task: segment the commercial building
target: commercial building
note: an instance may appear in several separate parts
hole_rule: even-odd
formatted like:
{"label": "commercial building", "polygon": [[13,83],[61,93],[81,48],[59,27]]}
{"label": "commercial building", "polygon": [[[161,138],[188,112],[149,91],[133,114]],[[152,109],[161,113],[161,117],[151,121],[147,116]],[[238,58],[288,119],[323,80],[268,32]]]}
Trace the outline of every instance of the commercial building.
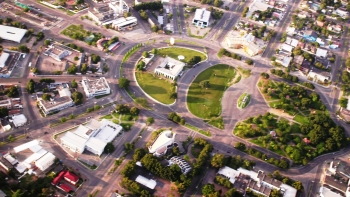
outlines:
{"label": "commercial building", "polygon": [[105,119],[104,119],[99,122],[95,119],[91,119],[86,125],[81,125],[73,132],[68,131],[61,139],[61,145],[68,148],[73,152],[82,153],[85,149],[97,155],[101,155],[102,154],[107,143],[112,142],[122,130],[121,126],[114,123]]}
{"label": "commercial building", "polygon": [[158,65],[154,71],[155,74],[159,75],[163,75],[167,78],[169,78],[173,80],[175,80],[183,69],[185,65],[186,64],[182,62],[169,57],[165,57],[162,62]]}
{"label": "commercial building", "polygon": [[335,191],[329,188],[325,187],[320,187],[319,193],[320,197],[343,197],[343,195],[342,194]]}
{"label": "commercial building", "polygon": [[20,43],[22,38],[23,38],[27,31],[26,29],[22,29],[14,27],[2,25],[0,25],[0,32],[1,38],[6,40],[13,41],[19,43]]}
{"label": "commercial building", "polygon": [[147,179],[147,178],[140,175],[138,175],[135,181],[145,186],[150,189],[154,189],[155,188],[157,184],[156,181],[151,179]]}
{"label": "commercial building", "polygon": [[172,147],[173,143],[174,143],[176,134],[169,130],[164,130],[166,131],[161,132],[154,141],[148,148],[149,149],[149,153],[153,154],[158,157],[163,155],[166,154],[168,148]]}
{"label": "commercial building", "polygon": [[27,119],[24,114],[18,114],[20,115],[16,115],[12,116],[12,120],[10,120],[10,122],[13,121],[12,122],[15,127],[19,127],[25,125],[27,123]]}
{"label": "commercial building", "polygon": [[74,105],[74,103],[71,97],[71,92],[70,92],[68,84],[62,84],[57,87],[57,88],[59,95],[52,98],[48,101],[44,100],[40,97],[37,98],[39,107],[41,109],[45,116],[46,116],[54,112],[59,111],[72,106]]}
{"label": "commercial building", "polygon": [[109,3],[106,5],[98,7],[94,7],[93,9],[89,9],[88,12],[88,16],[92,18],[94,21],[100,25],[109,24],[114,20],[118,18],[118,17],[122,17],[124,12],[129,12],[129,8],[126,2],[122,0],[118,0],[120,1],[113,1]]}
{"label": "commercial building", "polygon": [[114,23],[110,24],[112,25],[112,28],[116,29],[118,31],[122,31],[128,28],[129,28],[133,27],[137,25],[137,18],[135,17],[129,17],[125,18],[124,17],[120,18],[112,22]]}
{"label": "commercial building", "polygon": [[331,77],[330,73],[319,69],[314,68],[311,70],[310,71],[307,76],[310,78],[312,78],[312,80],[316,82],[318,81],[322,82],[326,82],[330,80]]}
{"label": "commercial building", "polygon": [[243,36],[240,35],[233,31],[232,31],[226,36],[225,41],[226,43],[229,48],[239,49],[243,49],[248,55],[253,56],[262,53],[263,49],[262,48],[263,46],[258,43],[259,41],[251,34],[246,34]]}
{"label": "commercial building", "polygon": [[203,8],[201,9],[196,9],[194,19],[193,17],[192,23],[193,25],[203,28],[208,27],[210,24],[210,20],[211,12],[206,10],[207,9]]}
{"label": "commercial building", "polygon": [[110,88],[108,83],[105,77],[101,77],[101,78],[93,80],[91,80],[87,78],[83,78],[82,83],[82,84],[86,97],[91,98],[97,96],[103,95],[110,94]]}
{"label": "commercial building", "polygon": [[244,193],[248,188],[254,192],[267,197],[269,196],[273,189],[280,190],[284,197],[296,197],[297,191],[296,189],[290,186],[285,184],[280,181],[267,176],[264,172],[260,171],[257,172],[248,170],[241,168],[235,170],[229,167],[225,166],[225,167],[219,169],[218,174],[228,179],[233,185],[233,187],[237,189],[240,193]]}
{"label": "commercial building", "polygon": [[45,170],[53,164],[56,157],[51,153],[49,152],[47,153],[42,157],[35,162],[35,164],[39,169],[43,171]]}

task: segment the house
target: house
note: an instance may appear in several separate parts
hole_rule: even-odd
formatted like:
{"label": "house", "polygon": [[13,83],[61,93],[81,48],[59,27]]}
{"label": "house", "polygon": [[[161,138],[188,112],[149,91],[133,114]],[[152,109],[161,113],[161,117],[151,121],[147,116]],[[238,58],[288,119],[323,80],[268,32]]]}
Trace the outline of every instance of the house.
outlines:
{"label": "house", "polygon": [[315,25],[319,26],[320,27],[324,27],[325,23],[325,22],[320,21],[316,20]]}
{"label": "house", "polygon": [[301,55],[296,55],[298,56],[294,56],[293,61],[294,64],[297,65],[301,65],[303,63],[304,57]]}
{"label": "house", "polygon": [[296,30],[295,27],[288,26],[286,30],[287,35],[292,36],[294,36]]}
{"label": "house", "polygon": [[308,74],[311,68],[311,64],[313,64],[307,60],[304,60],[300,66],[299,69],[301,71],[306,75]]}
{"label": "house", "polygon": [[27,123],[27,119],[24,114],[18,114],[20,115],[16,115],[12,116],[12,120],[10,120],[10,122],[12,121],[13,125],[16,127],[20,127],[26,124]]}
{"label": "house", "polygon": [[165,57],[156,68],[153,72],[157,75],[162,75],[166,77],[167,78],[174,80],[178,77],[180,73],[183,69],[185,65],[186,64],[182,62],[169,57]]}
{"label": "house", "polygon": [[65,180],[73,185],[76,185],[78,182],[79,181],[79,177],[71,172],[69,171],[68,171],[64,174],[64,178]]}
{"label": "house", "polygon": [[291,53],[292,52],[294,47],[290,45],[284,43],[284,45],[283,43],[280,49]]}
{"label": "house", "polygon": [[173,144],[174,143],[176,134],[169,130],[165,130],[157,136],[157,137],[152,144],[148,147],[149,151],[149,153],[153,154],[158,157],[166,154],[168,147],[171,147]]}
{"label": "house", "polygon": [[53,161],[57,158],[52,154],[53,153],[47,152],[44,156],[37,160],[36,160],[35,164],[37,168],[38,167],[41,171],[47,170],[46,169],[49,167],[55,162]]}
{"label": "house", "polygon": [[287,37],[285,43],[294,47],[296,47],[298,45],[299,41],[296,39],[289,37]]}
{"label": "house", "polygon": [[201,9],[196,9],[194,19],[193,17],[192,23],[193,25],[203,28],[208,27],[210,24],[210,20],[211,12],[206,10],[207,9],[203,8]]}
{"label": "house", "polygon": [[9,170],[13,168],[13,165],[3,157],[0,157],[0,166],[7,171],[11,171]]}
{"label": "house", "polygon": [[316,57],[323,58],[327,58],[328,51],[324,49],[318,48],[317,47],[316,53]]}
{"label": "house", "polygon": [[285,67],[288,67],[289,66],[291,61],[292,61],[292,57],[281,55],[276,55],[276,59],[275,61]]}
{"label": "house", "polygon": [[61,171],[58,175],[58,176],[55,177],[51,184],[53,185],[57,185],[64,176],[67,171],[65,170]]}
{"label": "house", "polygon": [[96,96],[107,95],[111,92],[108,82],[105,77],[102,77],[98,79],[94,79],[92,80],[85,77],[84,77],[82,81],[82,84],[85,94],[87,98],[91,98]]}
{"label": "house", "polygon": [[324,47],[325,43],[323,39],[321,38],[317,38],[316,40],[317,44],[318,42],[320,46],[323,47]]}
{"label": "house", "polygon": [[349,14],[347,10],[343,8],[339,8],[337,9],[332,13],[335,14],[343,18],[344,19],[348,18],[349,16]]}
{"label": "house", "polygon": [[66,192],[67,193],[71,192],[72,191],[71,187],[67,186],[69,185],[63,184],[59,184],[61,185],[57,186],[58,188]]}
{"label": "house", "polygon": [[303,37],[305,39],[311,42],[315,42],[318,37],[318,36],[316,32],[312,30],[307,30],[309,31],[305,31]]}
{"label": "house", "polygon": [[341,32],[343,28],[342,27],[341,25],[334,24],[330,24],[327,26],[327,30],[332,31],[337,33]]}

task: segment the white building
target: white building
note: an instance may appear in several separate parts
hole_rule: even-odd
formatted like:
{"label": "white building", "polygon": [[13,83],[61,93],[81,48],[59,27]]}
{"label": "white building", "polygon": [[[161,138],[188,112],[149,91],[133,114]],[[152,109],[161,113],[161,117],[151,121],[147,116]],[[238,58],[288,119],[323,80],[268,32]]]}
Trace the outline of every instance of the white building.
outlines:
{"label": "white building", "polygon": [[89,17],[90,17],[96,22],[100,25],[102,24],[103,25],[108,24],[113,20],[117,19],[118,17],[122,17],[124,12],[129,12],[129,7],[126,2],[122,0],[117,0],[119,1],[112,1],[106,5],[98,7],[94,7],[93,9],[89,9],[88,12]]}
{"label": "white building", "polygon": [[2,39],[13,41],[19,43],[20,43],[22,38],[23,38],[27,31],[26,29],[22,29],[14,27],[8,26],[0,25],[0,34]]}
{"label": "white building", "polygon": [[93,80],[91,80],[87,78],[83,78],[82,83],[83,88],[85,93],[88,98],[91,98],[97,96],[103,95],[110,94],[110,88],[108,83],[105,77],[101,77],[101,78]]}
{"label": "white building", "polygon": [[125,18],[123,17],[121,18],[120,18],[112,22],[112,28],[116,29],[118,31],[122,31],[128,28],[129,28],[133,27],[137,25],[137,18],[135,17],[129,17]]}
{"label": "white building", "polygon": [[157,67],[154,72],[155,74],[159,75],[163,75],[167,78],[169,78],[173,80],[175,80],[183,69],[185,65],[186,64],[182,62],[169,57],[167,57],[163,59],[163,61]]}
{"label": "white building", "polygon": [[39,169],[43,171],[45,170],[53,164],[56,157],[51,153],[49,152],[45,154],[45,155],[35,162],[35,164]]}
{"label": "white building", "polygon": [[24,114],[20,114],[18,115],[13,115],[12,119],[12,123],[13,123],[15,127],[19,127],[25,125],[27,123],[27,119]]}
{"label": "white building", "polygon": [[49,115],[51,113],[70,107],[74,105],[74,103],[71,97],[71,92],[70,92],[68,84],[61,84],[63,85],[59,85],[57,89],[59,94],[59,97],[51,98],[50,101],[43,100],[43,99],[39,97],[37,98],[39,102],[38,103],[40,109],[41,109],[45,116]]}
{"label": "white building", "polygon": [[61,145],[70,149],[71,151],[79,153],[83,153],[84,150],[87,150],[97,155],[101,155],[102,154],[107,143],[112,142],[122,130],[121,126],[114,123],[105,119],[100,122],[94,119],[93,119],[85,125],[81,125],[73,132],[68,131],[61,139]]}
{"label": "white building", "polygon": [[155,180],[149,179],[147,179],[147,178],[140,175],[138,175],[135,181],[149,188],[149,189],[153,189],[155,188],[157,184]]}
{"label": "white building", "polygon": [[149,153],[153,154],[158,157],[163,155],[166,154],[168,147],[173,145],[173,142],[174,144],[176,134],[169,130],[166,130],[161,133],[160,133],[153,143],[148,147],[149,151]]}
{"label": "white building", "polygon": [[203,8],[201,9],[196,9],[195,15],[192,21],[192,24],[199,27],[204,28],[209,26],[210,24],[210,20],[211,12],[206,10],[207,9]]}
{"label": "white building", "polygon": [[6,62],[8,58],[10,55],[9,53],[3,52],[2,52],[0,56],[0,67],[2,68],[6,66]]}
{"label": "white building", "polygon": [[240,173],[239,171],[238,173],[238,171],[226,166],[225,166],[221,168],[220,168],[217,174],[219,174],[225,177],[233,184],[235,183],[236,177],[238,177]]}
{"label": "white building", "polygon": [[331,80],[330,79],[330,73],[328,72],[319,70],[314,68],[315,69],[311,70],[308,74],[308,77],[312,78],[315,82],[319,81],[323,82]]}
{"label": "white building", "polygon": [[319,48],[317,48],[316,53],[316,57],[322,58],[326,58],[328,53],[328,50],[323,49]]}
{"label": "white building", "polygon": [[319,191],[320,197],[342,197],[344,196],[339,193],[337,193],[326,187],[320,187],[320,190]]}
{"label": "white building", "polygon": [[11,99],[7,99],[5,100],[1,100],[0,103],[0,107],[3,108],[11,109],[12,105],[11,104]]}
{"label": "white building", "polygon": [[183,174],[186,174],[192,169],[190,165],[183,159],[179,157],[175,156],[173,157],[169,160],[169,165],[177,164],[180,168]]}

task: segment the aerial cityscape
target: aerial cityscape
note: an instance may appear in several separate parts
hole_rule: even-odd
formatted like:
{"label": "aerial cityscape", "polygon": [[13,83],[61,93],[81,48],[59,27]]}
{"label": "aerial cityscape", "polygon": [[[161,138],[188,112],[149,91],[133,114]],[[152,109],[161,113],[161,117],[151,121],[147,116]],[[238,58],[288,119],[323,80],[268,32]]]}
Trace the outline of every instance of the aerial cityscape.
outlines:
{"label": "aerial cityscape", "polygon": [[241,197],[350,197],[350,75],[349,22],[350,2],[345,0],[90,0],[0,0],[0,197],[42,197],[46,196],[111,197],[131,196],[150,197]]}

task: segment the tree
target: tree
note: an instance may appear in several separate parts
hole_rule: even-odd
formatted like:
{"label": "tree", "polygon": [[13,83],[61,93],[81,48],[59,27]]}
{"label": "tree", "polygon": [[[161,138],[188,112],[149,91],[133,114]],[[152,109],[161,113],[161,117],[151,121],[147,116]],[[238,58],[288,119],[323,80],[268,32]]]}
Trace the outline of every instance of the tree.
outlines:
{"label": "tree", "polygon": [[210,83],[209,80],[204,80],[200,82],[199,85],[203,88],[209,88],[210,87]]}
{"label": "tree", "polygon": [[346,108],[348,103],[348,98],[343,97],[339,100],[339,104],[342,108]]}
{"label": "tree", "polygon": [[221,7],[223,5],[223,1],[221,0],[214,0],[213,6],[214,5],[216,7]]}
{"label": "tree", "polygon": [[269,77],[269,74],[264,72],[263,73],[262,72],[260,76],[266,79],[270,78]]}
{"label": "tree", "polygon": [[154,118],[152,117],[148,117],[146,121],[146,123],[148,126],[152,124],[153,122],[154,124]]}
{"label": "tree", "polygon": [[16,86],[11,86],[10,88],[5,91],[5,92],[7,96],[12,98],[13,97],[18,97],[19,95],[18,87]]}
{"label": "tree", "polygon": [[128,114],[130,111],[129,107],[127,106],[129,105],[123,104],[118,104],[116,107],[116,111],[121,114]]}
{"label": "tree", "polygon": [[23,53],[29,53],[30,49],[25,45],[19,45],[18,47],[18,51],[22,52]]}
{"label": "tree", "polygon": [[126,153],[128,153],[132,150],[134,149],[134,145],[135,144],[126,142],[124,145],[124,149]]}
{"label": "tree", "polygon": [[180,155],[180,151],[179,148],[174,146],[172,149],[172,151],[174,155],[179,156]]}
{"label": "tree", "polygon": [[207,196],[211,196],[209,195],[215,193],[215,188],[213,184],[207,184],[203,186],[202,190],[202,194],[207,197]]}
{"label": "tree", "polygon": [[11,195],[13,196],[11,197],[20,197],[24,196],[24,193],[19,189]]}
{"label": "tree", "polygon": [[79,59],[79,57],[75,56],[74,59],[74,61],[78,61]]}
{"label": "tree", "polygon": [[123,177],[129,177],[134,173],[135,169],[135,163],[133,161],[129,161],[124,167],[121,171],[120,174],[122,174]]}
{"label": "tree", "polygon": [[144,58],[148,58],[149,57],[149,53],[147,51],[143,51],[142,55]]}
{"label": "tree", "polygon": [[38,34],[37,32],[36,38],[37,36],[37,41],[38,41],[42,40],[45,36],[43,32],[39,32]]}
{"label": "tree", "polygon": [[149,19],[148,18],[148,16],[146,12],[142,10],[140,10],[139,13],[141,18],[145,20]]}
{"label": "tree", "polygon": [[235,148],[239,150],[244,151],[246,150],[246,145],[244,143],[238,142],[235,144]]}
{"label": "tree", "polygon": [[105,154],[106,153],[110,153],[114,152],[115,148],[115,147],[112,142],[111,142],[107,143],[107,144],[104,149]]}
{"label": "tree", "polygon": [[119,81],[119,86],[120,88],[124,88],[124,89],[128,88],[128,87],[130,83],[130,82],[128,79],[124,78],[120,78]]}
{"label": "tree", "polygon": [[30,93],[34,93],[34,85],[35,83],[33,79],[30,79],[28,83],[27,84],[27,91]]}
{"label": "tree", "polygon": [[141,61],[137,64],[136,69],[141,71],[144,70],[145,65],[146,65],[144,61]]}
{"label": "tree", "polygon": [[134,116],[138,116],[138,115],[140,111],[137,107],[132,107],[130,110],[130,114]]}
{"label": "tree", "polygon": [[226,162],[225,160],[225,156],[222,154],[215,154],[211,161],[211,165],[216,168],[220,168],[224,166]]}
{"label": "tree", "polygon": [[152,25],[151,29],[153,33],[154,32],[158,32],[159,31],[159,27],[156,25]]}
{"label": "tree", "polygon": [[99,56],[95,54],[91,54],[91,59],[92,63],[96,64],[101,60],[100,56]]}
{"label": "tree", "polygon": [[78,85],[75,79],[73,79],[71,83],[71,87],[73,88],[77,88],[78,86]]}
{"label": "tree", "polygon": [[224,197],[243,197],[243,195],[238,192],[237,192],[235,188],[233,188],[229,189],[225,194]]}
{"label": "tree", "polygon": [[76,74],[77,70],[78,70],[76,65],[75,64],[71,65],[67,70],[67,73],[70,74]]}
{"label": "tree", "polygon": [[124,14],[123,14],[125,18],[132,16],[131,15],[131,13],[129,12],[124,12]]}
{"label": "tree", "polygon": [[48,101],[51,99],[51,94],[48,94],[46,93],[42,95],[42,99]]}
{"label": "tree", "polygon": [[0,110],[0,118],[4,118],[4,117],[8,116],[8,109],[3,107],[1,107]]}
{"label": "tree", "polygon": [[249,65],[253,65],[254,61],[253,63],[253,60],[249,59],[246,59],[245,62]]}
{"label": "tree", "polygon": [[51,44],[51,41],[49,40],[45,40],[44,43],[45,46],[47,46]]}
{"label": "tree", "polygon": [[201,61],[201,57],[199,56],[195,56],[191,58],[188,63],[191,65],[194,65],[200,62]]}
{"label": "tree", "polygon": [[303,190],[303,186],[301,182],[300,181],[296,181],[292,184],[292,188],[293,187],[299,191],[302,191]]}
{"label": "tree", "polygon": [[88,66],[85,62],[84,64],[82,64],[80,71],[82,74],[86,74],[86,73],[88,70]]}
{"label": "tree", "polygon": [[72,94],[72,98],[76,106],[77,105],[82,104],[83,102],[83,94],[80,92],[76,91]]}
{"label": "tree", "polygon": [[137,148],[139,149],[135,149],[133,156],[134,163],[135,162],[140,161],[146,154],[146,153],[145,149],[141,148]]}

